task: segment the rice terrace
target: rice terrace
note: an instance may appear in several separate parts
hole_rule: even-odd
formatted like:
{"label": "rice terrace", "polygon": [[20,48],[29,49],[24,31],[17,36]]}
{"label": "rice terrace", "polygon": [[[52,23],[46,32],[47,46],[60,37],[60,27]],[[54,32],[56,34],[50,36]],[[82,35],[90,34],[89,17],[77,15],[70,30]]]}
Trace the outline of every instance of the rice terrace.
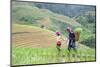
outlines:
{"label": "rice terrace", "polygon": [[[31,2],[13,1],[12,2],[12,55],[12,66],[17,65],[21,65],[40,64],[59,63],[77,62],[94,61],[96,60],[95,51],[96,46],[95,33],[96,33],[95,28],[95,22],[96,24],[95,17],[95,6],[77,5],[58,4],[48,3]],[[78,27],[82,28],[82,30],[80,34],[80,38],[78,42],[77,40],[75,44],[76,45],[77,53],[77,55],[73,49],[70,50],[70,54],[69,55],[68,44],[70,42],[66,41],[69,39],[68,33],[66,30],[67,27],[71,27],[74,30]],[[57,38],[56,33],[56,31],[60,31],[62,39],[61,41],[60,52],[59,51],[56,45]]]}

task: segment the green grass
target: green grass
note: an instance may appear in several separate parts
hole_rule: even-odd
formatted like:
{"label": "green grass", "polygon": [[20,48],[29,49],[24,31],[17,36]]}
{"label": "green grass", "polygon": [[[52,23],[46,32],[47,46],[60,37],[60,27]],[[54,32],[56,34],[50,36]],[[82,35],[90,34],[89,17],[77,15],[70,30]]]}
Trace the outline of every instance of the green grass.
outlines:
{"label": "green grass", "polygon": [[18,65],[33,64],[39,64],[54,63],[69,62],[73,62],[86,61],[94,61],[95,59],[95,51],[91,49],[78,49],[78,59],[77,57],[75,61],[73,55],[74,51],[72,50],[71,49],[70,60],[71,61],[68,61],[68,56],[69,58],[68,53],[68,49],[67,51],[64,47],[62,50],[59,56],[56,48],[27,48],[23,47],[25,48],[20,47],[22,48],[17,48],[13,47],[12,50],[13,51],[12,54],[12,65]]}

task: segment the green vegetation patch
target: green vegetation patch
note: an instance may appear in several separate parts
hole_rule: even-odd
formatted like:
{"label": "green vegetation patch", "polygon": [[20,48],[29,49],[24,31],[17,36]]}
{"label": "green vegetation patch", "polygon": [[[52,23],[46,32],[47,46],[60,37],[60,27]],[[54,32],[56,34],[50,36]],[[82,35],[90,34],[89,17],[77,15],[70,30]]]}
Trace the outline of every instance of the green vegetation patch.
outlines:
{"label": "green vegetation patch", "polygon": [[68,56],[68,50],[64,48],[62,48],[62,50],[60,54],[58,55],[57,49],[55,48],[26,48],[22,47],[24,48],[19,48],[13,47],[12,50],[12,65],[21,65],[25,64],[23,65],[28,64],[41,64],[52,63],[56,63],[69,62],[73,62],[88,61],[95,61],[95,50],[89,49],[78,49],[78,56],[75,61],[74,59],[73,61],[74,58],[72,54],[75,52],[72,50],[71,49],[70,61],[68,61],[69,57]]}

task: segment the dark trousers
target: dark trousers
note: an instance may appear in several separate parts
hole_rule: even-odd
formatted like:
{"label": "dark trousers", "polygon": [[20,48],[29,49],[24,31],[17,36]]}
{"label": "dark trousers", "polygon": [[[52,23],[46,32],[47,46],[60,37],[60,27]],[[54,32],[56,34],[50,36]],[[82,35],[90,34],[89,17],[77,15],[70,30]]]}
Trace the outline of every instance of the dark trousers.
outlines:
{"label": "dark trousers", "polygon": [[68,48],[69,52],[71,48],[75,50],[76,52],[75,40],[74,39],[70,39],[69,41]]}

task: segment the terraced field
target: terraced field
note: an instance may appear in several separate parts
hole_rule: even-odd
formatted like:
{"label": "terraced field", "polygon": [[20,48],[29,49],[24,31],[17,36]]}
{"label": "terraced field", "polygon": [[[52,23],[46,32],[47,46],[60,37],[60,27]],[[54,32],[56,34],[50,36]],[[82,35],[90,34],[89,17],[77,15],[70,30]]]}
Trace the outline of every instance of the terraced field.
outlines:
{"label": "terraced field", "polygon": [[[45,48],[50,47],[55,47],[56,41],[56,37],[54,32],[44,29],[39,28],[34,26],[30,26],[24,25],[14,24],[12,28],[12,36],[13,34],[12,39],[12,43],[14,47],[33,47],[34,48],[39,47],[37,48],[41,47]],[[64,44],[63,46],[65,46]]]}
{"label": "terraced field", "polygon": [[[85,7],[84,9],[85,10],[81,9],[84,6],[80,7],[82,6],[75,8],[77,7],[68,6],[67,5],[63,6],[58,5],[60,6],[55,5],[57,8],[57,9],[53,8],[53,5],[50,6],[50,3],[49,5],[49,9],[45,8],[44,7],[48,7],[44,4],[44,5],[36,3],[20,2],[13,1],[12,4],[12,65],[19,65],[36,64],[40,64],[57,63],[74,62],[94,61],[96,60],[95,51],[95,30],[95,13],[90,13],[91,12],[90,7],[88,11]],[[78,43],[76,42],[77,53],[74,52],[76,51],[71,50],[70,55],[67,46],[68,46],[66,40],[62,41],[61,50],[61,52],[58,52],[56,48],[56,38],[55,33],[56,31],[60,31],[63,35],[62,34],[62,38],[66,38],[65,36],[69,37],[68,36],[68,32],[67,34],[66,29],[67,27],[71,27],[73,30],[77,28],[78,27],[82,28],[82,30],[80,38],[80,43]],[[80,14],[80,12],[83,12],[81,16],[81,13],[79,16],[78,13],[76,12],[73,11],[76,11],[77,9]],[[60,12],[56,12],[51,9],[57,10],[58,9],[59,9]],[[66,7],[69,8],[65,10],[63,7],[67,6]],[[78,15],[75,16],[73,16],[75,13]],[[68,12],[68,15],[64,14]],[[86,10],[86,13],[83,11]],[[72,10],[72,7],[73,8],[75,9]],[[62,8],[64,9],[62,10],[61,10]],[[95,12],[94,9],[93,12]],[[92,45],[93,47],[93,48],[91,47]],[[67,12],[65,11],[68,10]],[[40,6],[44,6],[42,7]],[[69,9],[70,7],[71,9]],[[72,15],[73,17],[71,17]],[[88,12],[89,11],[89,14]]]}
{"label": "terraced field", "polygon": [[62,48],[60,49],[62,49],[60,55],[58,55],[58,54],[55,43],[56,43],[56,38],[55,33],[46,29],[43,29],[38,27],[26,25],[13,24],[12,31],[12,65],[19,65],[34,64],[40,64],[55,63],[71,62],[89,61],[95,61],[95,50],[85,46],[81,44],[78,45],[78,57],[74,58],[76,57],[73,57],[74,52],[73,50],[71,56],[70,54],[70,58],[69,60],[68,51],[66,47],[67,46],[66,43],[62,44]]}

